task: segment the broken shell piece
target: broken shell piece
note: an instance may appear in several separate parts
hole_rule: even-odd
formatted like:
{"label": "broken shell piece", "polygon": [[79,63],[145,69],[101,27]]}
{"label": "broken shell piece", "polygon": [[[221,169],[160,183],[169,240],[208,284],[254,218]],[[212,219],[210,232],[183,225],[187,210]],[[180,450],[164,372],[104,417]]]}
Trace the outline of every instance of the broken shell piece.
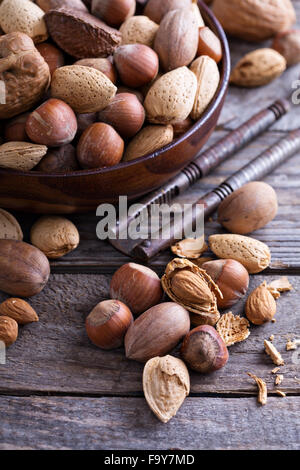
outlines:
{"label": "broken shell piece", "polygon": [[250,324],[247,319],[242,317],[233,315],[231,311],[222,316],[218,323],[216,328],[219,333],[228,347],[238,342],[241,342],[247,339],[250,334],[249,328]]}
{"label": "broken shell piece", "polygon": [[184,258],[197,259],[209,248],[205,242],[203,235],[202,237],[194,239],[190,238],[182,240],[171,247],[172,252],[177,256]]}
{"label": "broken shell piece", "polygon": [[279,395],[281,397],[286,397],[286,393],[280,390],[276,390],[277,395]]}
{"label": "broken shell piece", "polygon": [[271,340],[271,343],[274,339],[275,338],[273,334],[272,334],[269,339],[270,342]]}
{"label": "broken shell piece", "polygon": [[293,288],[288,279],[286,276],[284,276],[279,279],[273,281],[267,286],[276,289],[280,292],[286,292],[292,290]]}
{"label": "broken shell piece", "polygon": [[284,365],[284,361],[281,355],[274,345],[269,341],[268,340],[264,340],[264,343],[265,351],[271,358],[274,363],[275,364],[279,366],[282,365]]}
{"label": "broken shell piece", "polygon": [[279,375],[276,375],[275,381],[275,385],[279,385],[283,382],[283,378],[284,378],[282,374],[277,374]]}
{"label": "broken shell piece", "polygon": [[217,302],[216,293],[222,298],[222,294],[218,287],[206,272],[187,259],[175,258],[167,265],[165,273],[161,280],[162,286],[164,290],[171,299],[178,304],[186,308],[191,314],[191,320],[193,324],[198,325],[208,324],[214,326],[220,318],[220,314],[217,308]]}
{"label": "broken shell piece", "polygon": [[278,371],[279,373],[280,367],[277,367],[275,368],[270,372],[273,374],[277,374]]}
{"label": "broken shell piece", "polygon": [[291,350],[295,350],[297,349],[297,345],[295,341],[288,340],[288,342],[286,344],[286,349],[287,351]]}
{"label": "broken shell piece", "polygon": [[144,367],[143,378],[143,388],[145,397],[149,406],[154,413],[163,423],[167,423],[178,411],[190,391],[190,382],[189,373],[186,366],[182,360],[169,355],[162,357],[155,357],[149,360]]}
{"label": "broken shell piece", "polygon": [[275,300],[276,300],[281,296],[280,292],[276,289],[272,287],[268,286],[266,286],[268,291],[269,291]]}
{"label": "broken shell piece", "polygon": [[248,374],[252,379],[256,381],[258,388],[258,403],[262,404],[260,405],[265,405],[267,402],[267,386],[265,382],[260,378],[251,373],[248,373]]}

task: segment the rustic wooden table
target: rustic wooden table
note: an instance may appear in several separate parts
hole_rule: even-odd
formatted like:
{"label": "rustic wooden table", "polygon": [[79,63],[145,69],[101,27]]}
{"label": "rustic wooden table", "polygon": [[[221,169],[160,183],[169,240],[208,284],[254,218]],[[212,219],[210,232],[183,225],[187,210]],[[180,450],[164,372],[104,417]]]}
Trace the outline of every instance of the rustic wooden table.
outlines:
{"label": "rustic wooden table", "polygon": [[[107,352],[92,346],[86,335],[84,325],[85,318],[94,305],[107,298],[111,274],[128,259],[117,252],[107,244],[96,239],[95,230],[97,220],[94,215],[78,215],[71,217],[80,230],[81,244],[75,252],[52,264],[52,274],[48,284],[42,293],[30,301],[40,316],[40,322],[21,328],[19,339],[7,352],[7,364],[0,366],[0,449],[242,449],[299,449],[300,445],[300,353],[285,350],[286,341],[300,335],[299,304],[300,274],[300,153],[265,179],[278,191],[279,213],[274,221],[253,235],[270,246],[272,253],[272,265],[263,274],[252,276],[250,288],[254,288],[265,279],[272,280],[284,274],[288,276],[294,287],[294,291],[282,295],[278,302],[277,322],[260,327],[252,327],[249,339],[230,348],[230,361],[223,370],[206,376],[191,374],[191,393],[175,418],[165,425],[158,421],[148,407],[142,393],[142,365],[125,359],[123,349]],[[291,83],[300,76],[300,66],[291,69],[269,86],[253,90],[231,88],[217,129],[210,141],[210,145],[259,109],[292,92]],[[287,131],[299,127],[299,107],[295,107],[288,116],[279,121],[272,129],[192,188],[181,200],[187,202],[195,200],[278,139]],[[275,366],[264,352],[263,340],[273,334],[275,338],[274,343],[283,355],[286,365],[280,369],[285,378],[280,389],[288,395],[285,399],[276,395],[272,370]],[[257,388],[246,374],[249,370],[268,382],[269,402],[263,407],[256,403]],[[238,41],[231,41],[233,63],[243,54],[256,46]],[[171,256],[169,251],[152,261],[151,265],[160,275]],[[36,217],[18,214],[26,233]],[[214,219],[206,224],[206,235],[221,231]],[[243,301],[234,307],[234,312],[243,312]],[[295,3],[300,19],[300,0]]]}

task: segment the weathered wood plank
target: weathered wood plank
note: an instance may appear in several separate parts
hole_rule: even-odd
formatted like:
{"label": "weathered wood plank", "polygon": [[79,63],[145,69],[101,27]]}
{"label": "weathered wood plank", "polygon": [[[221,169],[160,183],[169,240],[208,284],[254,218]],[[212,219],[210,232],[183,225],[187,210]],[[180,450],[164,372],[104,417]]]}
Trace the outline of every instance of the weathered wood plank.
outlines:
{"label": "weathered wood plank", "polygon": [[[126,359],[122,348],[114,351],[102,351],[90,343],[85,332],[84,323],[86,316],[99,301],[109,297],[108,290],[110,277],[102,275],[58,275],[51,275],[51,280],[42,293],[29,300],[40,316],[40,322],[22,327],[17,342],[7,350],[7,364],[0,366],[0,393],[11,394],[27,394],[43,392],[71,394],[106,395],[132,395],[141,394],[143,365]],[[286,352],[285,347],[287,340],[300,333],[299,300],[300,277],[290,277],[295,288],[294,292],[282,295],[278,302],[277,322],[260,327],[253,327],[249,339],[230,348],[230,359],[226,367],[218,372],[204,376],[195,373],[191,373],[192,392],[199,394],[217,393],[228,394],[248,394],[254,392],[255,386],[245,373],[249,371],[265,379],[271,391],[274,390],[274,375],[270,374],[274,366],[269,357],[264,353],[263,340],[272,334],[276,335],[274,343],[282,353],[287,365],[281,368],[284,375],[283,390],[291,394],[299,394],[300,384],[294,378],[300,379],[300,356],[292,351]],[[252,289],[264,280],[266,276],[254,276],[251,281]],[[242,302],[234,308],[234,312],[243,312]]]}
{"label": "weathered wood plank", "polygon": [[[276,269],[280,268],[285,269],[300,268],[300,188],[299,184],[300,170],[299,155],[296,155],[266,178],[265,180],[273,186],[278,194],[279,204],[279,212],[275,220],[265,227],[252,235],[269,244],[272,252],[272,263],[271,268]],[[99,241],[96,236],[96,225],[99,220],[94,214],[88,215],[75,215],[71,217],[79,229],[81,237],[81,243],[77,250],[65,257],[52,263],[53,267],[63,270],[75,270],[79,267],[99,267],[99,269],[111,270],[127,261],[126,257],[118,252],[107,243]],[[232,158],[225,162],[210,175],[199,182],[176,201],[183,203],[194,202],[202,195],[212,189],[280,138],[283,134],[276,132],[269,132],[261,137],[255,142]],[[28,241],[30,228],[37,216],[17,214]],[[171,257],[171,253],[167,251],[152,260],[151,264],[156,267],[162,269]],[[220,231],[221,227],[214,220],[206,223],[205,229],[207,236]],[[210,145],[226,133],[222,131],[217,131],[213,136]]]}
{"label": "weathered wood plank", "polygon": [[108,398],[32,397],[28,398],[0,397],[0,414],[1,418],[0,437],[0,449],[30,449],[49,450],[53,449],[126,450],[139,449],[156,450],[183,449],[181,450],[210,449],[220,450],[233,449],[255,450],[260,449],[299,449],[300,436],[299,425],[300,398],[270,398],[266,406],[262,407],[257,404],[255,398],[232,399],[212,398],[187,398],[176,417],[166,424],[160,423],[150,410],[143,398]]}
{"label": "weathered wood plank", "polygon": [[[251,116],[255,109],[259,109],[267,106],[277,99],[290,97],[294,90],[291,85],[300,78],[300,63],[286,70],[282,76],[268,85],[253,89],[239,88],[235,86],[230,86],[224,107],[218,124],[228,129],[233,129],[239,125],[241,119],[245,120]],[[242,57],[247,53],[261,47],[270,47],[272,40],[261,44],[249,43],[236,39],[229,39],[232,62],[233,67],[238,61]],[[293,107],[290,112],[273,126],[274,130],[286,131],[299,128],[299,105]],[[297,13],[298,23],[298,27],[300,24],[300,2],[297,0],[294,4]],[[297,88],[300,89],[300,83],[298,82]]]}

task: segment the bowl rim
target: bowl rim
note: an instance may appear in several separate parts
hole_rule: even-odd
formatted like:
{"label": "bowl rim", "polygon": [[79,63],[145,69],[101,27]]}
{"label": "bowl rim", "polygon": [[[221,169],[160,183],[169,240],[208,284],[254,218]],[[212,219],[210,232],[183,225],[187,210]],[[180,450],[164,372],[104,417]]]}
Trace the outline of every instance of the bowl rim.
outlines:
{"label": "bowl rim", "polygon": [[0,168],[0,175],[16,175],[24,177],[39,178],[70,178],[103,174],[118,171],[133,166],[147,162],[178,145],[193,134],[209,120],[224,98],[226,94],[228,87],[230,75],[231,63],[229,45],[225,32],[220,23],[211,10],[202,0],[197,0],[202,14],[203,11],[213,25],[222,45],[223,55],[221,62],[222,66],[222,71],[221,80],[217,91],[213,99],[199,120],[195,122],[190,129],[167,145],[153,152],[128,162],[122,162],[112,167],[89,169],[83,169],[67,172],[48,173],[39,171],[22,171]]}

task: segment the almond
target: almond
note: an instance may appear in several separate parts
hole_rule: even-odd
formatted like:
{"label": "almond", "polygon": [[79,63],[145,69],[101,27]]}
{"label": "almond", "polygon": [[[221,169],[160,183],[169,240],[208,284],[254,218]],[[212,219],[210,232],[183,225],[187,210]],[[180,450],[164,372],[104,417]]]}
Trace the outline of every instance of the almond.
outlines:
{"label": "almond", "polygon": [[0,239],[7,239],[22,240],[23,238],[23,234],[20,226],[18,222],[13,215],[6,211],[2,209],[0,209]]}
{"label": "almond", "polygon": [[221,23],[226,32],[233,36],[252,41],[262,41],[270,38],[278,32],[287,30],[296,20],[295,10],[290,0],[214,0],[213,5],[213,11]]}
{"label": "almond", "polygon": [[156,35],[154,45],[154,49],[159,54],[160,62],[164,70],[169,71],[176,69],[180,67],[189,65],[195,57],[197,52],[199,36],[199,28],[195,19],[193,11],[189,8],[185,8],[171,11],[164,16]]}
{"label": "almond", "polygon": [[205,270],[200,268],[190,261],[186,259],[175,258],[167,265],[165,273],[161,280],[162,286],[167,295],[176,303],[184,307],[191,312],[191,320],[193,324],[198,325],[208,324],[214,326],[221,317],[217,308],[217,293],[222,298],[222,294],[217,286]]}
{"label": "almond", "polygon": [[193,108],[191,115],[192,119],[196,120],[200,118],[203,113],[212,100],[218,88],[220,80],[220,75],[218,67],[214,60],[207,56],[201,56],[194,61],[190,66],[190,70],[196,75],[198,84],[197,89],[195,100]]}
{"label": "almond", "polygon": [[281,75],[286,70],[286,61],[284,57],[275,50],[268,48],[261,48],[263,49],[258,49],[247,54],[238,62],[232,72],[230,80],[232,84],[244,87],[256,87],[268,84],[269,83]]}
{"label": "almond", "polygon": [[90,113],[100,111],[108,105],[111,99],[115,96],[117,89],[111,81],[101,72],[95,69],[89,67],[77,65],[72,65],[59,68],[53,74],[51,86],[51,93],[53,97],[61,99],[70,105],[76,113]]}
{"label": "almond", "polygon": [[0,6],[0,26],[5,33],[20,32],[27,34],[35,43],[44,42],[48,37],[47,28],[44,19],[44,11],[38,6],[30,0],[3,0]]}
{"label": "almond", "polygon": [[193,107],[197,89],[197,79],[194,73],[190,71],[187,67],[181,67],[165,74],[154,83],[148,92],[144,102],[144,106],[147,114],[148,120],[153,123],[160,124],[170,124],[173,122],[185,120],[189,115]]}
{"label": "almond", "polygon": [[123,161],[130,161],[143,156],[151,153],[169,144],[173,139],[173,129],[171,125],[159,126],[152,125],[144,128],[132,139],[127,148],[124,156]]}
{"label": "almond", "polygon": [[249,296],[247,300],[245,308],[245,312],[247,317],[253,324],[257,325],[261,325],[267,322],[271,321],[276,313],[276,303],[273,296],[269,291],[267,287],[267,283],[264,282],[254,290]]}
{"label": "almond", "polygon": [[48,11],[45,16],[45,20],[50,34],[59,47],[72,56],[78,59],[85,58],[107,57],[112,54],[114,50],[121,42],[121,35],[119,31],[108,26],[93,15],[80,10],[60,8]]}
{"label": "almond", "polygon": [[156,357],[149,360],[144,367],[143,378],[143,388],[146,400],[150,408],[153,412],[163,423],[167,423],[175,415],[190,392],[190,382],[189,373],[186,366],[183,361],[172,356],[168,355],[163,357]]}
{"label": "almond", "polygon": [[17,298],[9,298],[0,304],[0,318],[1,320],[1,315],[9,317],[15,320],[19,324],[25,325],[26,324],[39,321],[39,319],[34,309],[25,301],[21,299]]}
{"label": "almond", "polygon": [[145,362],[156,356],[161,356],[171,351],[189,331],[190,327],[190,319],[187,310],[178,304],[171,302],[166,302],[155,306],[149,309],[137,318],[133,324],[129,327],[125,337],[125,345],[126,357],[141,362]]}
{"label": "almond", "polygon": [[211,249],[219,258],[228,259],[234,259],[239,262],[252,274],[261,272],[269,266],[271,259],[271,255],[269,247],[265,244],[253,238],[234,234],[218,234],[209,236],[209,244]]}
{"label": "almond", "polygon": [[24,142],[10,142],[0,145],[0,168],[7,168],[22,171],[26,171],[30,170],[36,166],[47,152],[47,147],[43,145],[38,145],[30,143]]}
{"label": "almond", "polygon": [[18,334],[18,326],[17,322],[13,319],[9,317],[5,316],[0,316],[0,341],[4,342],[6,346],[6,347],[10,346],[16,341]]}
{"label": "almond", "polygon": [[146,16],[133,16],[125,21],[120,28],[120,31],[122,35],[122,45],[131,44],[143,44],[152,47],[154,42],[155,37],[159,27],[160,26],[151,20]]}

